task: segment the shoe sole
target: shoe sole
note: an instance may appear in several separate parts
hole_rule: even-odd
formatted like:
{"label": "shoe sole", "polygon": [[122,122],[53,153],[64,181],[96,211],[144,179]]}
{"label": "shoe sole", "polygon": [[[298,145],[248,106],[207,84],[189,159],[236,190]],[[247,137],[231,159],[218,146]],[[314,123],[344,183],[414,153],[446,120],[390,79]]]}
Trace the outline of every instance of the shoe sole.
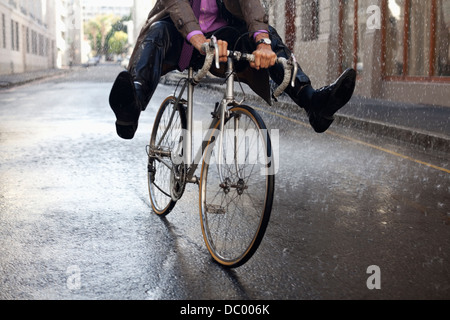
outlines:
{"label": "shoe sole", "polygon": [[136,111],[136,115],[130,114],[129,106],[136,102],[136,96],[132,76],[127,71],[123,71],[117,77],[112,87],[109,99],[109,103],[116,116],[116,129],[117,133],[121,138],[129,140],[133,138],[138,126],[138,121],[140,113],[140,110]]}

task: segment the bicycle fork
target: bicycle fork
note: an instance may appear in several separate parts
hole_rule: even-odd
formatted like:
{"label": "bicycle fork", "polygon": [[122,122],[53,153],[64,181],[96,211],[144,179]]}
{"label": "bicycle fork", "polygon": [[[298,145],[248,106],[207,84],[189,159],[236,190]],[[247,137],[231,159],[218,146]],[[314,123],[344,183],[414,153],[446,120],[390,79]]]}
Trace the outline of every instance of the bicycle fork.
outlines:
{"label": "bicycle fork", "polygon": [[[228,59],[227,81],[226,88],[226,94],[221,104],[219,112],[220,114],[220,118],[218,148],[218,165],[221,166],[223,158],[223,152],[224,131],[224,127],[226,119],[228,115],[228,106],[235,103],[234,92],[234,84],[235,78],[233,70],[234,70],[234,63],[232,59]],[[241,174],[239,169],[238,146],[239,136],[238,138],[239,130],[239,118],[235,116],[234,121],[234,159],[236,172],[240,182],[242,179]],[[228,182],[223,176],[222,170],[219,169],[219,177],[221,184],[225,186]]]}
{"label": "bicycle fork", "polygon": [[[234,85],[235,77],[233,72],[234,64],[232,59],[228,59],[228,63],[226,93],[222,101],[219,105],[216,115],[219,120],[218,134],[214,134],[217,138],[214,143],[218,143],[217,147],[218,149],[217,165],[220,166],[222,165],[224,150],[224,128],[226,120],[229,115],[228,106],[236,104],[234,93]],[[194,96],[194,85],[189,81],[188,87],[187,100],[188,102],[186,115],[187,123],[187,129],[183,139],[183,146],[185,163],[189,164],[193,163],[192,145],[193,139],[193,118]],[[240,181],[242,181],[241,173],[239,169],[238,146],[239,136],[239,118],[235,117],[234,121],[235,129],[234,157],[237,175]],[[223,176],[222,170],[219,170],[220,185],[229,185],[227,178]],[[194,73],[192,67],[189,70],[189,79],[193,79]],[[198,181],[189,174],[188,175],[188,181],[196,182]],[[193,173],[195,166],[189,172]],[[198,160],[198,155],[195,159]],[[232,187],[237,187],[233,185]]]}

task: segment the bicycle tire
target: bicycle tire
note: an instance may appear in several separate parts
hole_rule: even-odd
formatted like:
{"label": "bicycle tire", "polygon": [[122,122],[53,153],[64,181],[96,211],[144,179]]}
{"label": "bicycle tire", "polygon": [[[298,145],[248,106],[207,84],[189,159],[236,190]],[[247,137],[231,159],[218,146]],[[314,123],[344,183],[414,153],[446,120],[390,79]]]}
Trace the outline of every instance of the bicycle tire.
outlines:
{"label": "bicycle tire", "polygon": [[[219,155],[218,148],[216,144],[220,121],[216,124],[207,143],[202,164],[199,193],[200,203],[200,214],[203,237],[207,247],[214,260],[225,267],[236,268],[248,262],[257,250],[264,236],[270,218],[273,202],[275,183],[274,160],[270,136],[262,119],[256,111],[250,107],[241,105],[232,108],[229,115],[224,124],[224,143],[223,162],[216,161]],[[238,147],[230,151],[228,138],[232,139],[231,144]],[[256,150],[249,146],[253,141],[257,141]],[[222,178],[227,183],[221,183],[218,170],[222,171]],[[254,152],[258,152],[258,159],[251,159]],[[229,138],[233,133],[227,130],[234,130],[234,136]],[[227,156],[228,153],[233,154],[232,158]]]}
{"label": "bicycle tire", "polygon": [[156,116],[148,149],[148,184],[150,200],[154,213],[160,216],[165,216],[172,211],[178,199],[173,200],[173,182],[172,177],[174,165],[172,160],[172,156],[175,149],[179,148],[182,143],[182,133],[186,128],[186,117],[183,105],[176,105],[176,98],[172,96],[168,96],[162,103]]}

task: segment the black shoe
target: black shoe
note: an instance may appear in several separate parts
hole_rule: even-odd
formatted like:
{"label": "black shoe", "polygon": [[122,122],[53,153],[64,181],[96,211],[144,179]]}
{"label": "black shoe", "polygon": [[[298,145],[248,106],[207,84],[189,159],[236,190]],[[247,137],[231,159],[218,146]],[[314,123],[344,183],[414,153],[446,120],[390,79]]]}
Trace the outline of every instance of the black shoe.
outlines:
{"label": "black shoe", "polygon": [[141,111],[141,107],[137,97],[132,76],[129,72],[123,71],[118,76],[115,81],[110,94],[109,101],[111,107],[115,114],[117,119],[116,124],[116,129],[117,133],[121,138],[129,140],[133,138],[138,127],[138,122]]}
{"label": "black shoe", "polygon": [[334,120],[334,114],[349,102],[352,96],[356,85],[356,71],[353,69],[347,69],[334,83],[329,86],[324,87],[315,91],[312,98],[311,107],[308,112],[310,124],[317,133],[322,133],[328,130]]}

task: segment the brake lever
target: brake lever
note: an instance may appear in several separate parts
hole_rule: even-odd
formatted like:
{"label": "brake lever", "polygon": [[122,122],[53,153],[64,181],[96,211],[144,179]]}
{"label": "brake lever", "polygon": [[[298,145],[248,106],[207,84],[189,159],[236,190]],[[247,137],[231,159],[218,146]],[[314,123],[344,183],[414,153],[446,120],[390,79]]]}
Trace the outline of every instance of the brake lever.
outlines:
{"label": "brake lever", "polygon": [[212,36],[211,41],[210,47],[214,49],[215,53],[215,63],[216,69],[220,69],[220,60],[219,53],[220,55],[217,39],[215,36]]}
{"label": "brake lever", "polygon": [[291,81],[291,86],[294,87],[295,87],[295,82],[298,71],[298,66],[296,58],[293,53],[292,55],[291,53],[291,57],[293,65],[293,69]]}

